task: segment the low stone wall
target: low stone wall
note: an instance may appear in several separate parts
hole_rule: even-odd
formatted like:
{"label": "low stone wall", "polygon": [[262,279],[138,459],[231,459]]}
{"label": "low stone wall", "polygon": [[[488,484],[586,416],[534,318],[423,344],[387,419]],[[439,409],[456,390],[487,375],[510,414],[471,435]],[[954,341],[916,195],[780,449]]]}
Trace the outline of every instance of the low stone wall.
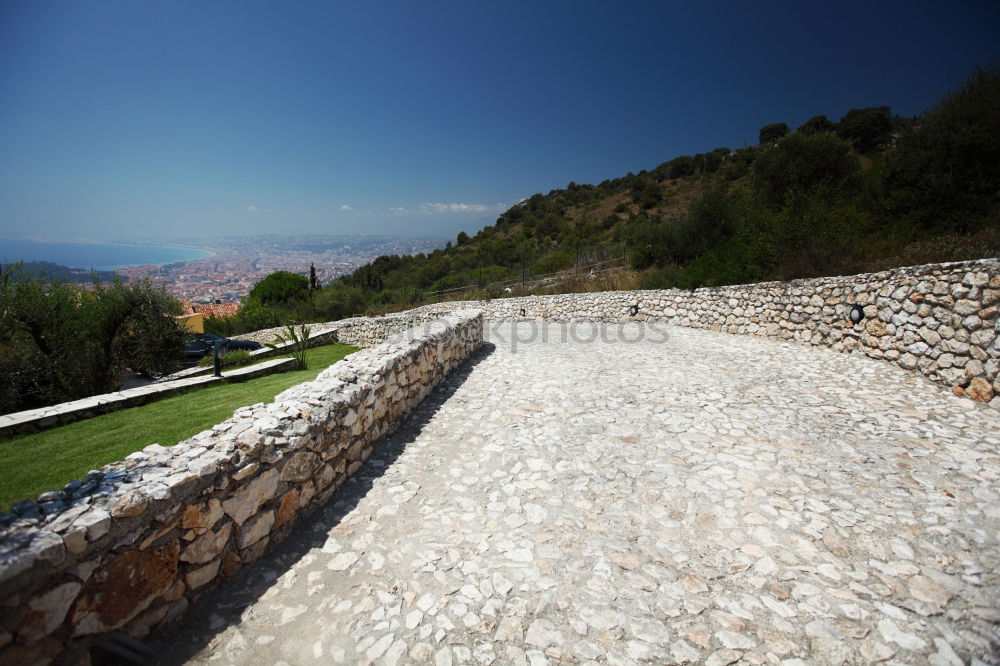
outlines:
{"label": "low stone wall", "polygon": [[268,547],[286,537],[295,523],[326,502],[341,484],[361,466],[378,440],[391,431],[448,373],[482,345],[483,321],[481,313],[464,311],[409,330],[370,349],[360,351],[322,371],[316,380],[285,390],[271,403],[240,408],[231,418],[173,447],[151,446],[58,491],[44,494],[33,510],[26,511],[0,535],[0,664],[47,663],[57,657],[70,664],[86,660],[90,637],[119,628],[141,637],[156,625],[173,620],[206,591],[259,557]]}
{"label": "low stone wall", "polygon": [[[336,322],[327,322],[305,325],[310,329],[309,338],[311,347],[336,342],[337,338],[334,332]],[[288,328],[283,326],[260,330],[238,335],[230,336],[230,339],[251,341],[258,342],[264,345],[275,342],[280,336],[284,337]],[[250,353],[254,355],[261,355],[286,353],[282,351],[277,351],[266,347]],[[289,344],[279,345],[279,348],[291,346]]]}
{"label": "low stone wall", "polygon": [[[407,313],[416,316],[459,308],[482,308],[487,319],[619,322],[633,320],[656,320],[675,325],[791,340],[847,352],[857,352],[898,365],[977,400],[1000,406],[1000,322],[997,315],[1000,302],[1000,259],[982,260],[906,267],[875,273],[702,289],[583,293],[429,305]],[[847,318],[855,304],[861,305],[865,317],[856,325]],[[634,318],[629,312],[632,305],[639,306]]]}
{"label": "low stone wall", "polygon": [[[454,311],[454,306],[436,311],[413,310],[413,311],[376,317],[358,317],[321,323],[309,324],[311,346],[339,341],[343,343],[365,348],[378,344],[391,335],[437,319],[442,313]],[[250,340],[262,343],[273,342],[276,336],[285,332],[286,327],[277,327],[231,337],[233,339]],[[269,353],[273,354],[280,353],[265,349],[253,352],[255,356]]]}
{"label": "low stone wall", "polygon": [[[459,308],[449,307],[438,310],[430,311],[417,310],[378,317],[358,317],[309,325],[311,346],[333,342],[340,342],[363,348],[367,348],[380,343],[391,335],[437,319],[442,314]],[[274,341],[275,337],[285,331],[285,327],[277,327],[231,337],[232,339],[249,340],[265,343]],[[282,353],[266,349],[251,352],[255,356]]]}
{"label": "low stone wall", "polygon": [[369,346],[386,337],[407,329],[424,325],[440,317],[443,312],[432,312],[413,311],[404,313],[387,315],[381,317],[363,318],[355,318],[335,322],[337,338],[342,342],[363,348]]}
{"label": "low stone wall", "polygon": [[0,415],[0,439],[57,427],[121,409],[138,406],[212,383],[225,382],[239,382],[293,369],[294,359],[271,359],[255,365],[225,370],[220,378],[210,374],[195,375],[169,381],[152,383],[144,386],[90,397],[26,411]]}

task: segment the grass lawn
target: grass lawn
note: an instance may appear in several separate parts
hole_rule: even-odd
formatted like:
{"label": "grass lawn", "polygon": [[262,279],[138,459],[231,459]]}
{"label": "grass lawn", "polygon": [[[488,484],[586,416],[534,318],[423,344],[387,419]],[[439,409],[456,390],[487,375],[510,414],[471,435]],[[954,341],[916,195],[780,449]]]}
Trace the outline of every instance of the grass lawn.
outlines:
{"label": "grass lawn", "polygon": [[309,369],[285,372],[237,383],[212,385],[195,389],[144,405],[118,411],[48,430],[0,441],[0,508],[25,498],[33,498],[48,489],[60,489],[71,480],[81,478],[90,470],[118,460],[153,443],[170,446],[229,418],[235,409],[251,404],[270,401],[280,392],[294,385],[314,379],[319,372],[357,349],[349,345],[333,344],[310,349],[308,359]]}

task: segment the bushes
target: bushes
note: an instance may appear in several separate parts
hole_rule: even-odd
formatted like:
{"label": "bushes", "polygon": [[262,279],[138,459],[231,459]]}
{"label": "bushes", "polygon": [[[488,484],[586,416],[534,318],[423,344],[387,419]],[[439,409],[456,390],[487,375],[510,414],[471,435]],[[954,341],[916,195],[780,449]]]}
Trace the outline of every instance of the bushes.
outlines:
{"label": "bushes", "polygon": [[[181,305],[145,280],[127,285],[119,279],[105,285],[96,279],[89,291],[59,280],[48,281],[29,275],[15,284],[8,276],[0,284],[2,331],[0,362],[0,389],[7,412],[42,402],[48,403],[76,399],[117,389],[117,377],[127,367],[137,372],[164,373],[176,367],[187,334],[173,315],[180,314]],[[48,388],[44,392],[22,397],[26,383]]]}
{"label": "bushes", "polygon": [[366,305],[364,292],[360,288],[337,282],[319,290],[314,297],[314,305],[317,317],[323,320],[337,320],[347,318],[363,312]]}
{"label": "bushes", "polygon": [[798,134],[807,135],[811,135],[826,132],[833,132],[836,127],[832,121],[828,120],[825,115],[817,115],[808,120],[796,130]]}
{"label": "bushes", "polygon": [[538,260],[531,264],[529,272],[533,274],[546,274],[555,272],[566,269],[572,266],[574,262],[574,255],[566,250],[556,250],[548,253]]}
{"label": "bushes", "polygon": [[664,289],[677,287],[682,280],[683,272],[683,267],[674,264],[644,273],[640,280],[639,289]]}
{"label": "bushes", "polygon": [[246,332],[277,326],[281,324],[281,314],[275,309],[260,305],[250,303],[239,310],[235,318],[236,324]]}
{"label": "bushes", "polygon": [[[254,362],[255,358],[246,350],[233,350],[225,353],[220,360],[220,364],[222,368],[234,368],[246,366]],[[208,354],[199,361],[198,365],[202,367],[211,367],[214,363],[214,354]]]}
{"label": "bushes", "polygon": [[783,138],[789,133],[789,127],[783,122],[769,124],[759,129],[759,144],[763,146],[776,143]]}
{"label": "bushes", "polygon": [[846,140],[851,142],[860,153],[867,154],[879,147],[886,144],[890,140],[893,129],[892,117],[887,106],[860,109],[852,109],[841,119],[836,128],[837,135]]}
{"label": "bushes", "polygon": [[783,139],[775,146],[760,152],[753,163],[753,188],[766,205],[780,209],[790,191],[810,191],[821,187],[831,192],[850,193],[858,186],[860,167],[856,158],[850,154],[850,145],[829,132],[812,135],[791,135]]}
{"label": "bushes", "polygon": [[672,179],[689,176],[693,174],[694,166],[693,159],[689,156],[681,156],[671,160],[668,164],[668,177]]}
{"label": "bushes", "polygon": [[247,298],[247,303],[268,307],[279,307],[288,308],[304,302],[308,301],[310,292],[309,281],[305,276],[285,271],[278,271],[269,275],[254,285]]}
{"label": "bushes", "polygon": [[912,131],[901,136],[895,151],[887,157],[885,187],[889,194],[888,209],[891,215],[902,217],[926,229],[933,228],[948,233],[973,231],[984,222],[996,226],[1000,183],[1000,67],[978,68],[958,89],[921,117]]}

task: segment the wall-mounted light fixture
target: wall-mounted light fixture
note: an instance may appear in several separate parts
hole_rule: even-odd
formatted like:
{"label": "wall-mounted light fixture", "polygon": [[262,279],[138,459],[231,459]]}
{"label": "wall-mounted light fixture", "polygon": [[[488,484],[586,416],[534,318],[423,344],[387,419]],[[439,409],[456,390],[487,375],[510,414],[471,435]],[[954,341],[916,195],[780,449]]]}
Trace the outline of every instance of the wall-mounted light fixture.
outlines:
{"label": "wall-mounted light fixture", "polygon": [[639,310],[639,308],[638,304],[634,304],[629,307],[630,316],[636,316]]}
{"label": "wall-mounted light fixture", "polygon": [[527,316],[526,315],[526,310],[523,308],[521,308],[519,313],[521,317]]}
{"label": "wall-mounted light fixture", "polygon": [[849,318],[852,323],[856,325],[863,320],[865,315],[863,306],[857,302],[852,308],[849,314]]}

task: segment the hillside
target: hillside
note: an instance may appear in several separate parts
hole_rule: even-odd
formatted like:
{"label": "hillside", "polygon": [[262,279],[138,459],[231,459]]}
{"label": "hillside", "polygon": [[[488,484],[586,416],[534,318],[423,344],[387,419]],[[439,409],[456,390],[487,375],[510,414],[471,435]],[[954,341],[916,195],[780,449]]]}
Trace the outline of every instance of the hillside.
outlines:
{"label": "hillside", "polygon": [[[978,69],[958,88],[916,119],[893,116],[888,106],[853,109],[835,123],[819,114],[793,131],[782,122],[761,127],[758,145],[675,157],[655,167],[594,185],[574,184],[520,201],[472,237],[463,232],[445,248],[413,256],[383,256],[313,293],[309,298],[268,313],[271,318],[328,320],[361,312],[384,312],[445,299],[496,297],[540,292],[668,287],[686,288],[864,272],[920,263],[981,258],[1000,254],[1000,95],[1000,69]],[[261,312],[260,304],[249,304],[248,321]]]}
{"label": "hillside", "polygon": [[39,277],[49,280],[58,280],[75,283],[91,283],[94,277],[103,282],[109,282],[115,278],[115,271],[92,271],[72,268],[45,261],[30,261],[17,264],[0,264],[0,273],[6,273],[13,270],[16,266],[20,266],[20,270],[12,273],[12,280],[16,282],[34,277]]}

